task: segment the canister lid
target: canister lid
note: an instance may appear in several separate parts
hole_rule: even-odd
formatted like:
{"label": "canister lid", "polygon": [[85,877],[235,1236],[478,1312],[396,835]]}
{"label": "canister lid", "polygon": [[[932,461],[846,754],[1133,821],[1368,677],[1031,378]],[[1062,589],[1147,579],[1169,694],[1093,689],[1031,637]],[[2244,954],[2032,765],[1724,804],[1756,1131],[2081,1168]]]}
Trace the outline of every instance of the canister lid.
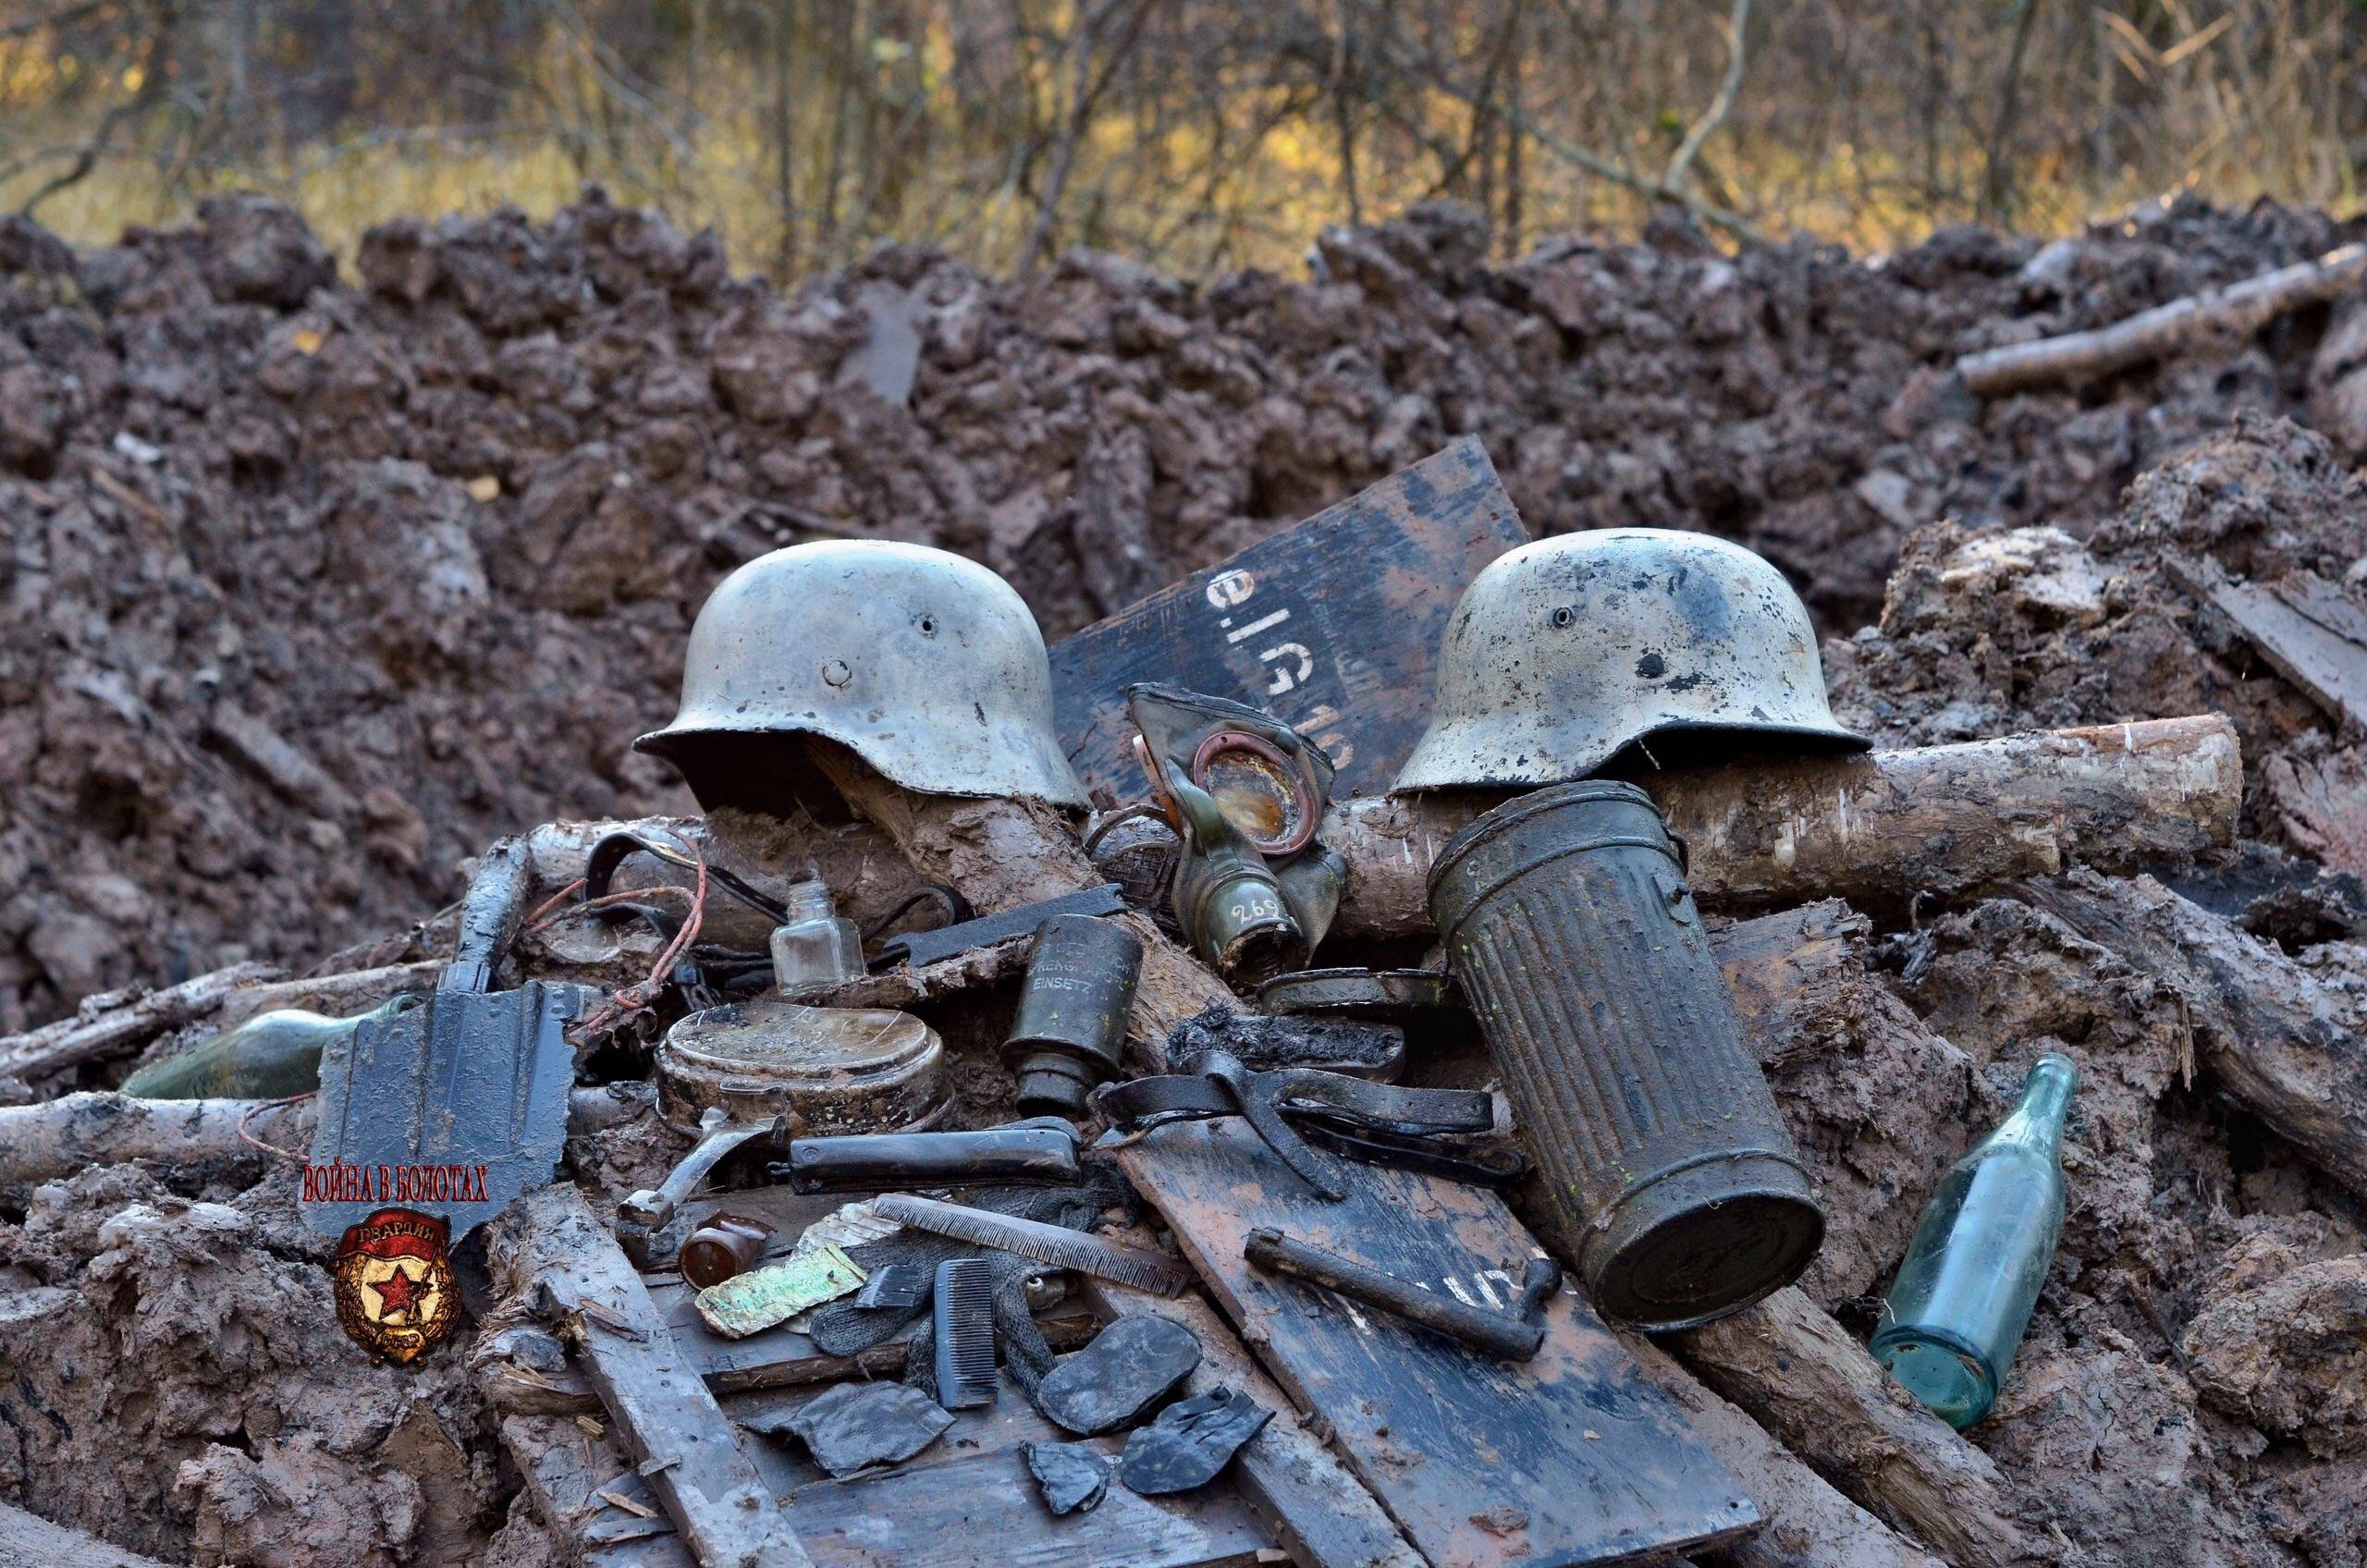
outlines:
{"label": "canister lid", "polygon": [[1819,1253],[1826,1223],[1798,1162],[1788,1155],[1766,1151],[1735,1151],[1641,1183],[1588,1231],[1582,1259],[1595,1305],[1607,1319],[1656,1332],[1692,1327],[1740,1310],[1798,1279]]}
{"label": "canister lid", "polygon": [[1427,898],[1439,935],[1452,946],[1453,932],[1466,913],[1492,892],[1531,868],[1562,856],[1625,844],[1655,850],[1675,860],[1678,854],[1658,806],[1643,790],[1624,780],[1588,779],[1536,790],[1493,807],[1455,834],[1435,858],[1427,877]]}
{"label": "canister lid", "polygon": [[715,1007],[686,1016],[668,1032],[663,1051],[684,1070],[760,1079],[787,1090],[846,1085],[850,1078],[889,1076],[915,1068],[938,1053],[941,1045],[935,1032],[911,1014],[895,1010],[819,1008],[771,997]]}

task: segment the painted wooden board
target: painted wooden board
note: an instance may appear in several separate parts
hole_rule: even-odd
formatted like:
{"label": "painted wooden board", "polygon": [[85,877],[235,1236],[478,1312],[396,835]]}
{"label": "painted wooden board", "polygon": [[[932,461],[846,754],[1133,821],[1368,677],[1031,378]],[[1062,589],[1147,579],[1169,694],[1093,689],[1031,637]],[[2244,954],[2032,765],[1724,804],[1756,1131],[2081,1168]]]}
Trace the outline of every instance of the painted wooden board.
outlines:
{"label": "painted wooden board", "polygon": [[1466,437],[1383,482],[1060,642],[1049,650],[1060,735],[1080,779],[1122,802],[1147,799],[1149,786],[1133,754],[1123,690],[1144,680],[1172,683],[1262,707],[1321,745],[1337,767],[1336,796],[1384,792],[1429,723],[1436,654],[1461,591],[1483,566],[1529,537],[1478,441]]}
{"label": "painted wooden board", "polygon": [[1643,1561],[1735,1541],[1756,1531],[1760,1518],[1738,1484],[1572,1288],[1550,1304],[1545,1347],[1528,1364],[1495,1363],[1453,1341],[1295,1280],[1257,1274],[1241,1256],[1249,1231],[1269,1225],[1364,1263],[1485,1305],[1506,1305],[1536,1243],[1494,1194],[1436,1178],[1360,1164],[1350,1197],[1332,1205],[1299,1182],[1237,1119],[1161,1127],[1118,1156],[1133,1182],[1159,1210],[1230,1317],[1285,1390],[1332,1427],[1340,1454],[1435,1568],[1563,1568]]}

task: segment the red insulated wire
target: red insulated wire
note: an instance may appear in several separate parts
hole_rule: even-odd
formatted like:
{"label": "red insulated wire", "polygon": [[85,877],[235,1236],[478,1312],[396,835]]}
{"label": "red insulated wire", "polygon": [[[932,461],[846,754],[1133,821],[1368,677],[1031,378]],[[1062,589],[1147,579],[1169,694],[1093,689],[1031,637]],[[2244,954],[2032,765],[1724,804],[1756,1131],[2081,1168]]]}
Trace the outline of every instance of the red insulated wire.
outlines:
{"label": "red insulated wire", "polygon": [[303,1163],[304,1156],[264,1141],[248,1132],[248,1126],[252,1118],[265,1110],[289,1106],[313,1098],[317,1091],[310,1091],[249,1107],[239,1117],[236,1130],[240,1139],[250,1145],[291,1161]]}

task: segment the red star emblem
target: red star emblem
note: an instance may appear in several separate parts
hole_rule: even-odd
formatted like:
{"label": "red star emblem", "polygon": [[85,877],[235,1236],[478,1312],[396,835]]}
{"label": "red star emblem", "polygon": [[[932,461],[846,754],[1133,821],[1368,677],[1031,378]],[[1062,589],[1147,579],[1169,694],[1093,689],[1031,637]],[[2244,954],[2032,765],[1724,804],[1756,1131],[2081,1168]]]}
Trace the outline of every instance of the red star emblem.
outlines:
{"label": "red star emblem", "polygon": [[422,1292],[419,1283],[399,1269],[386,1280],[375,1282],[371,1287],[380,1297],[384,1312],[389,1316],[399,1313],[415,1313]]}

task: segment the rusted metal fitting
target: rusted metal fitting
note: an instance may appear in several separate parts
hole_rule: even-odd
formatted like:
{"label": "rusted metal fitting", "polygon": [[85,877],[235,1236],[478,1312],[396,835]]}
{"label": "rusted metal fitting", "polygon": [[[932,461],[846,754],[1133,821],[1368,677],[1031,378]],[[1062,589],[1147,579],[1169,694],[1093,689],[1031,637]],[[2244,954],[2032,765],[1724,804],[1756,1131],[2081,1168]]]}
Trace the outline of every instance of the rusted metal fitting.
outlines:
{"label": "rusted metal fitting", "polygon": [[705,1289],[754,1268],[774,1230],[759,1219],[718,1212],[686,1239],[680,1249],[679,1267],[683,1279],[695,1288]]}

